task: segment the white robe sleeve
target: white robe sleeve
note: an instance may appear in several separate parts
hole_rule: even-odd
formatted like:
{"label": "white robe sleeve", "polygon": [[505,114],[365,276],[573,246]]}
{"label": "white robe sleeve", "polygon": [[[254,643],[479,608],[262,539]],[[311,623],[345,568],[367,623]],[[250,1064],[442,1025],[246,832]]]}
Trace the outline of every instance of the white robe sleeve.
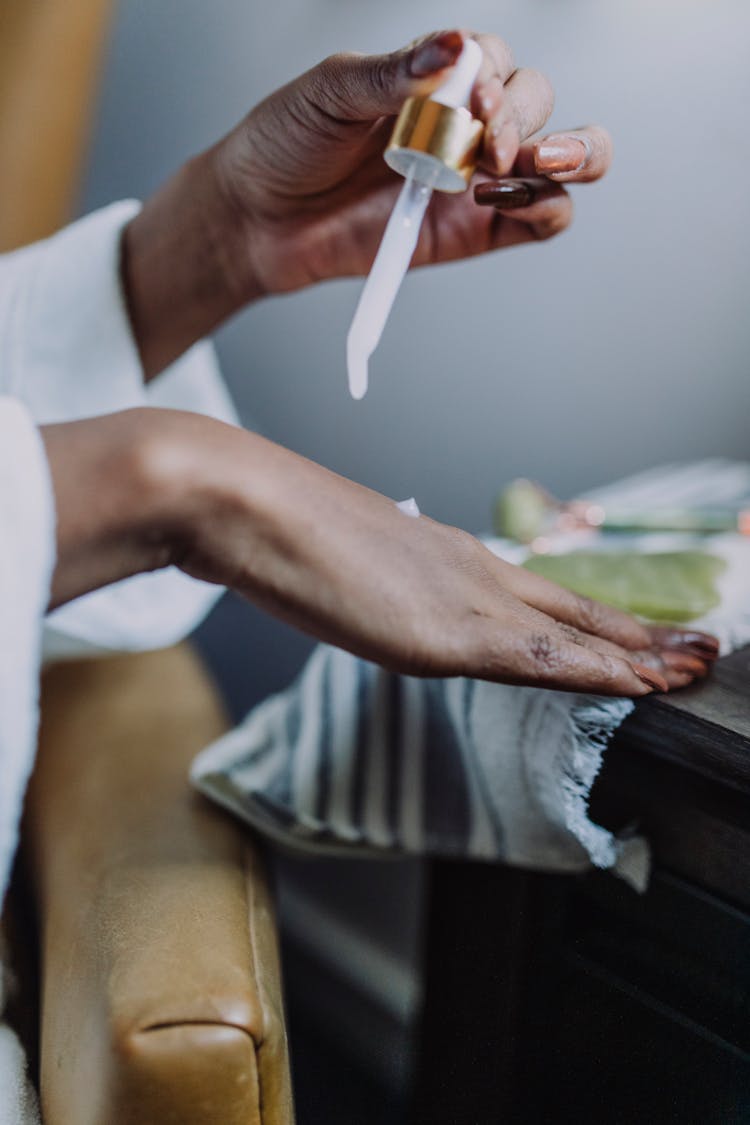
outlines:
{"label": "white robe sleeve", "polygon": [[[233,422],[237,420],[210,343],[198,344],[146,387],[121,290],[119,262],[122,229],[138,210],[137,202],[117,203],[67,228],[53,238],[0,258],[0,391],[22,401],[37,423],[64,421],[144,405],[184,408]],[[48,617],[43,639],[46,659],[100,651],[163,647],[183,637],[196,626],[222,591],[170,569],[121,582],[69,604]]]}
{"label": "white robe sleeve", "polygon": [[44,450],[38,431],[26,409],[18,402],[0,395],[0,904],[6,887],[16,843],[21,804],[36,749],[39,668],[43,617],[48,600],[54,557],[54,518],[52,489]]}
{"label": "white robe sleeve", "polygon": [[[195,627],[221,591],[170,570],[129,580],[73,602],[44,621],[55,557],[54,493],[38,424],[96,415],[145,404],[180,407],[234,421],[235,416],[209,344],[198,344],[158,379],[145,388],[121,290],[119,263],[122,228],[137,211],[137,204],[123,202],[91,216],[46,241],[0,258],[0,910],[15,852],[24,793],[34,759],[38,726],[39,670],[43,652],[57,656],[104,650],[156,647],[174,642]],[[38,1125],[38,1110],[26,1075],[22,1049],[10,1029],[0,1022],[0,1121],[21,1125]],[[0,1017],[4,1006],[4,968],[0,961]]]}

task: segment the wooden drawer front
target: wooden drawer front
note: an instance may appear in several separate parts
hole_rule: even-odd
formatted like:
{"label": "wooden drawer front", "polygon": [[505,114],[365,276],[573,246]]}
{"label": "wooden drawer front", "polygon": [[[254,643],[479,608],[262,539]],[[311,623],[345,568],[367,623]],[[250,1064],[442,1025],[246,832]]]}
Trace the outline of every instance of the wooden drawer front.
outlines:
{"label": "wooden drawer front", "polygon": [[656,870],[668,870],[750,912],[750,799],[747,795],[639,752],[631,747],[615,744],[606,756],[604,768],[592,793],[591,810],[594,820],[616,829],[631,825],[648,838],[652,846]]}
{"label": "wooden drawer front", "polygon": [[621,983],[626,990],[636,990],[643,999],[672,1012],[675,1020],[683,1020],[741,1052],[750,1052],[750,916],[673,876],[656,872],[647,895],[639,896],[610,877],[596,876],[585,879],[570,897],[563,956],[567,963],[580,969],[587,965]]}
{"label": "wooden drawer front", "polygon": [[584,1122],[604,1122],[609,1125],[747,1125],[750,1118],[750,1059],[647,998],[604,971],[581,964],[569,966],[555,998],[559,1017],[555,1022],[556,1033],[545,1052],[547,1075],[540,1071],[536,1085],[544,1091],[543,1104],[530,1105],[525,1120],[558,1125],[580,1125]]}

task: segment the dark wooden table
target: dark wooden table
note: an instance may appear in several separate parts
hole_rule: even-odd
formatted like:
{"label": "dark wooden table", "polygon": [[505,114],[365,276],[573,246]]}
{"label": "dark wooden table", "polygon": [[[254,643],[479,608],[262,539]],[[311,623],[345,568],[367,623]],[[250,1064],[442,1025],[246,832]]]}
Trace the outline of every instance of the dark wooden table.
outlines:
{"label": "dark wooden table", "polygon": [[721,659],[709,681],[679,694],[643,700],[615,737],[592,796],[593,819],[615,829],[633,823],[653,843],[654,869],[649,891],[641,897],[611,875],[554,876],[487,864],[439,861],[432,863],[424,945],[425,996],[418,1038],[418,1072],[412,1121],[417,1125],[497,1125],[504,1122],[623,1125],[750,1125],[750,648]]}

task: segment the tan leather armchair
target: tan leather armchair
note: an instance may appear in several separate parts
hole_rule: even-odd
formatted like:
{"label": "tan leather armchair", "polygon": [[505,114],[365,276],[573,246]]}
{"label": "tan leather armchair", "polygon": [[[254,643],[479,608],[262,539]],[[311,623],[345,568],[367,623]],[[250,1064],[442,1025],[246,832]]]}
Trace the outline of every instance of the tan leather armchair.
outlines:
{"label": "tan leather armchair", "polygon": [[226,727],[220,704],[197,658],[186,645],[163,652],[62,665],[45,673],[39,754],[28,797],[24,837],[33,876],[41,936],[40,1088],[45,1125],[288,1125],[293,1115],[273,912],[261,863],[251,842],[228,819],[191,792],[185,777],[191,756]]}
{"label": "tan leather armchair", "polygon": [[0,250],[8,250],[49,235],[70,219],[95,102],[94,97],[103,44],[112,6],[107,0],[0,0]]}

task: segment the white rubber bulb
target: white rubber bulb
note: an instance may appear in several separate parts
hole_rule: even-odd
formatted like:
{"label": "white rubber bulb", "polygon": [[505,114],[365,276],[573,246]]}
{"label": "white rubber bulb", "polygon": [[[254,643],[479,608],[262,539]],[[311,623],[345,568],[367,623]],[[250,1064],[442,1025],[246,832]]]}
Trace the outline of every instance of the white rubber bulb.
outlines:
{"label": "white rubber bulb", "polygon": [[459,108],[467,105],[482,62],[482,50],[478,42],[473,39],[467,39],[458,60],[452,69],[451,73],[444,83],[431,95],[431,99],[451,108]]}

